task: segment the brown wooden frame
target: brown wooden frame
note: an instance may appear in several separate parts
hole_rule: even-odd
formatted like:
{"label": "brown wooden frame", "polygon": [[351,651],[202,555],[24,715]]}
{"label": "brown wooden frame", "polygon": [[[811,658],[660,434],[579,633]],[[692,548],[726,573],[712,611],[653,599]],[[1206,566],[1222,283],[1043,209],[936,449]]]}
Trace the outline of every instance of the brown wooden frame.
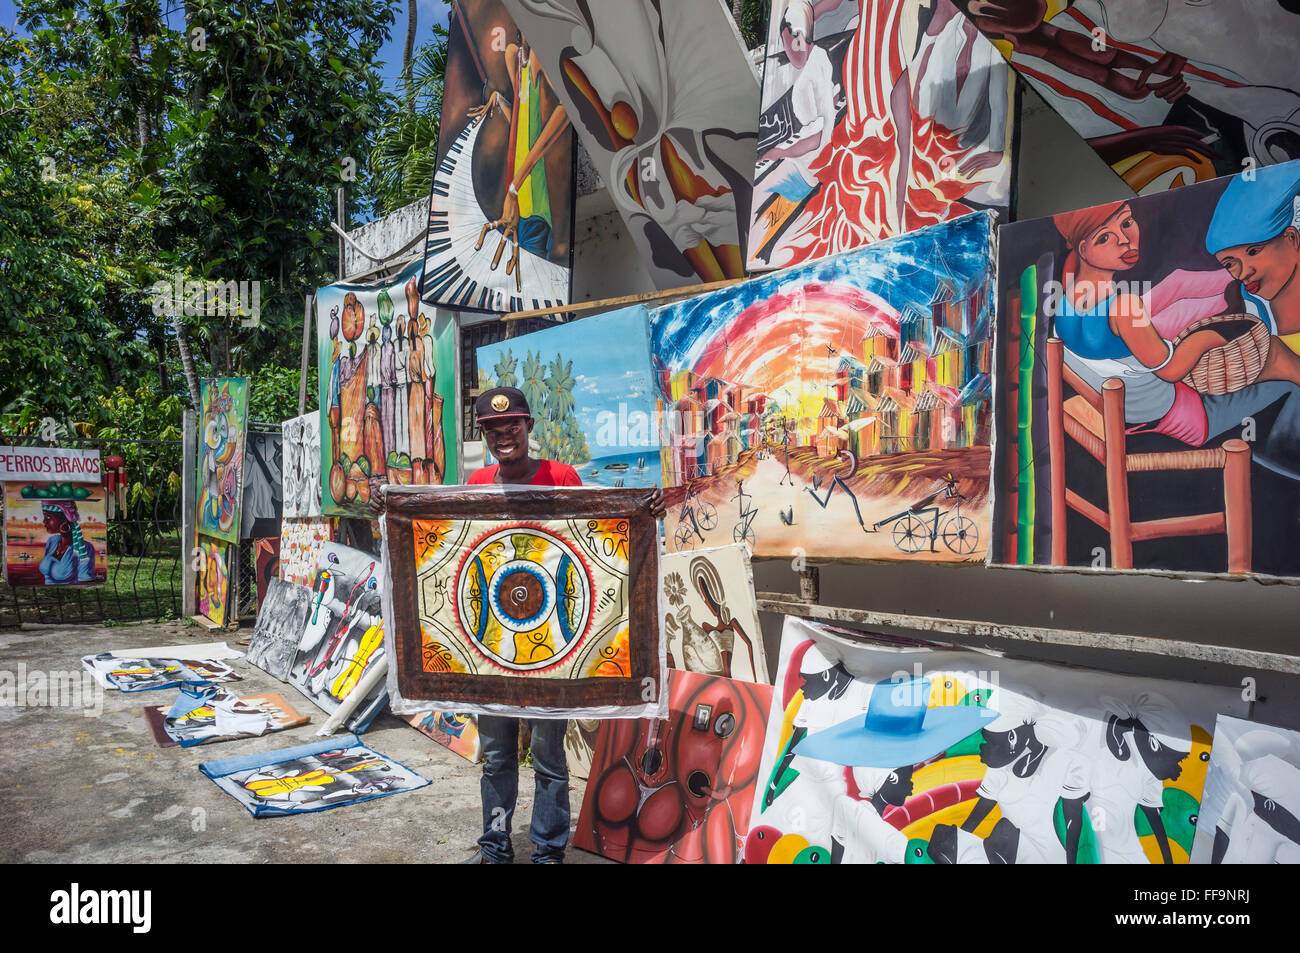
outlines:
{"label": "brown wooden frame", "polygon": [[[393,618],[386,619],[399,693],[405,701],[566,708],[609,706],[642,707],[659,699],[662,638],[658,607],[659,571],[659,529],[648,508],[649,491],[634,489],[513,487],[486,486],[390,487],[386,495],[386,526]],[[423,671],[415,559],[413,519],[499,520],[503,522],[569,519],[628,519],[630,676],[569,679],[458,673],[434,673]]]}
{"label": "brown wooden frame", "polygon": [[[1225,441],[1221,447],[1158,453],[1127,453],[1125,441],[1124,383],[1116,377],[1106,380],[1099,394],[1064,363],[1064,344],[1060,338],[1048,337],[1046,346],[1051,512],[1051,565],[1067,565],[1066,507],[1074,509],[1111,534],[1111,568],[1133,569],[1133,542],[1150,539],[1223,533],[1228,537],[1228,573],[1248,573],[1252,565],[1252,525],[1250,474],[1251,450],[1246,442],[1236,437]],[[1224,481],[1224,510],[1134,523],[1130,515],[1128,473],[1178,470],[1221,469]],[[1106,468],[1107,508],[1102,509],[1065,486],[1065,439],[1067,435]],[[1063,394],[1067,383],[1087,405],[1071,409]]]}

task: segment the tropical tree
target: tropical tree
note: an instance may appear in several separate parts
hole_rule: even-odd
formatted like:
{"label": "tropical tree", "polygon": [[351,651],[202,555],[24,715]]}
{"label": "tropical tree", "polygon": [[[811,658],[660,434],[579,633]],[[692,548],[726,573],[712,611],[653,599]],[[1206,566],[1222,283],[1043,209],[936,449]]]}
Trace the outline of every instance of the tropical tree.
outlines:
{"label": "tropical tree", "polygon": [[[269,366],[297,369],[304,292],[328,282],[336,269],[336,243],[328,234],[336,187],[354,170],[387,107],[374,59],[389,30],[392,0],[279,0],[273,7],[254,0],[219,3],[195,0],[165,14],[156,0],[18,0],[18,18],[30,39],[0,35],[0,304],[5,307],[9,340],[0,364],[0,411],[7,426],[45,414],[93,420],[99,413],[99,399],[122,385],[135,394],[142,374],[153,374],[161,394],[186,391],[170,342],[177,336],[152,286],[202,280],[257,283],[260,314],[211,314],[204,299],[190,315],[174,300],[175,324],[200,345],[193,374],[247,373]],[[70,387],[52,386],[40,354],[53,355]]]}
{"label": "tropical tree", "polygon": [[448,37],[444,27],[434,24],[434,43],[423,45],[411,61],[406,73],[407,108],[391,111],[377,133],[369,159],[370,186],[380,211],[386,213],[428,196],[437,162],[437,152]]}
{"label": "tropical tree", "polygon": [[518,387],[518,382],[514,372],[518,362],[513,356],[510,349],[506,348],[500,355],[496,364],[493,369],[496,379],[496,386],[503,387]]}
{"label": "tropical tree", "polygon": [[546,368],[540,354],[529,349],[521,368],[522,380],[520,387],[535,417],[540,419],[546,412]]}
{"label": "tropical tree", "polygon": [[572,374],[572,361],[565,361],[559,353],[548,366],[547,387],[548,385],[547,404],[552,420],[561,420],[573,412],[575,405],[573,391],[576,381]]}

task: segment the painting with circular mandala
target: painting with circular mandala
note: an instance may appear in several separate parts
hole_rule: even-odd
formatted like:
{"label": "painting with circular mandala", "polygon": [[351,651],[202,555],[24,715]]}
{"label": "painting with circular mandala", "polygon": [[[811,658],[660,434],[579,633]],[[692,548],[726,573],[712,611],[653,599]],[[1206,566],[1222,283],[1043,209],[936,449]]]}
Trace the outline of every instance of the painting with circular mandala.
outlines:
{"label": "painting with circular mandala", "polygon": [[646,507],[647,491],[580,488],[402,487],[389,489],[384,528],[391,626],[396,664],[390,671],[390,695],[398,700],[394,710],[435,710],[565,716],[577,713],[637,717],[659,710],[665,654],[659,627],[658,530]]}

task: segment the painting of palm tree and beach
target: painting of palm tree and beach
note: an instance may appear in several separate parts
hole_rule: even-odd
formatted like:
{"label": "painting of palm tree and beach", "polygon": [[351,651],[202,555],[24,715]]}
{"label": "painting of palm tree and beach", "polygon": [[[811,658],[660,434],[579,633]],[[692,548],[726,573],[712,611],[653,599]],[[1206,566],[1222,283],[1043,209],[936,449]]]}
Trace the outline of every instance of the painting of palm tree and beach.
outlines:
{"label": "painting of palm tree and beach", "polygon": [[525,394],[535,422],[531,435],[533,455],[566,463],[576,468],[585,485],[648,487],[660,483],[659,427],[656,416],[657,389],[652,378],[647,309],[637,306],[560,325],[477,349],[479,388],[517,387]]}

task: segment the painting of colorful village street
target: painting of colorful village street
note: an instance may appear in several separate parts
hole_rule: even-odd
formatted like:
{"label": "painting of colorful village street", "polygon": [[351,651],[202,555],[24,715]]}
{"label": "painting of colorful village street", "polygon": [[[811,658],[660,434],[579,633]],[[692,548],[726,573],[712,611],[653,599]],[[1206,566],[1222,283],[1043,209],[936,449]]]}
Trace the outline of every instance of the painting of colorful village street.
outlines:
{"label": "painting of colorful village street", "polygon": [[677,552],[744,540],[759,556],[982,562],[990,534],[992,215],[981,212],[651,312],[651,345],[661,406],[660,461],[669,513],[665,523],[667,549]]}

